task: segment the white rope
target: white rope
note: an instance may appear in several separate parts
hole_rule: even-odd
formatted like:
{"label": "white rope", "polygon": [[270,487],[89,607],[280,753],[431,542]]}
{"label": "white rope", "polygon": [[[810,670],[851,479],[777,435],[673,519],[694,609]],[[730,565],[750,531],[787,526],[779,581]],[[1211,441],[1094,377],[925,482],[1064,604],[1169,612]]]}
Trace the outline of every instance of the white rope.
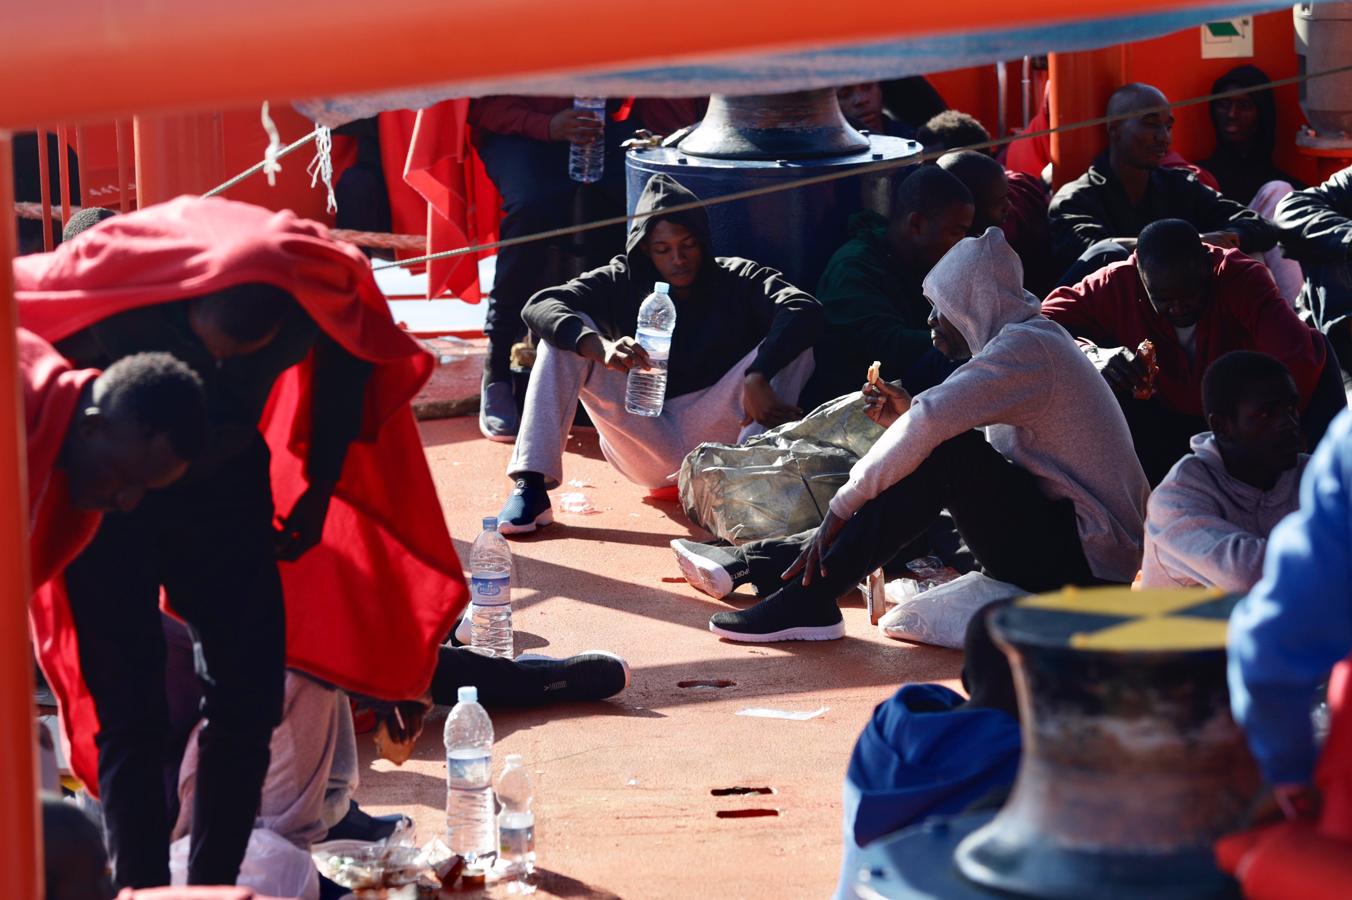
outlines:
{"label": "white rope", "polygon": [[265,150],[262,171],[266,175],[270,187],[276,187],[276,175],[282,171],[278,156],[282,149],[282,143],[278,129],[270,115],[269,102],[264,100],[261,109],[261,117],[262,125],[269,138],[269,144]]}
{"label": "white rope", "polygon": [[328,127],[318,126],[315,130],[316,155],[307,168],[307,173],[311,175],[311,187],[314,188],[321,180],[327,191],[326,210],[330,213],[337,212],[337,206],[333,183],[332,142],[331,131]]}

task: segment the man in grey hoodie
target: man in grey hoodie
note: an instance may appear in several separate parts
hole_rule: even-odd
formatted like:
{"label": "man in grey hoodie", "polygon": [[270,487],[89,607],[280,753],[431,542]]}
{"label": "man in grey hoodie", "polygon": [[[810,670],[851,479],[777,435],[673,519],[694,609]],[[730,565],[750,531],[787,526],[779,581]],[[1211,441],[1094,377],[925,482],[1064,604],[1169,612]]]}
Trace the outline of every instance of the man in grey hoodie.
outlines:
{"label": "man in grey hoodie", "polygon": [[1148,490],[1119,404],[1068,333],[1041,315],[1037,299],[1022,289],[1022,266],[1000,231],[992,227],[981,237],[962,240],[931,270],[923,285],[935,308],[931,320],[934,345],[952,360],[968,360],[941,384],[910,398],[899,386],[882,383],[865,391],[873,416],[888,429],[853,469],[819,528],[792,538],[746,545],[727,554],[734,572],[722,567],[725,577],[768,584],[767,572],[781,573],[780,588],[753,608],[712,616],[709,629],[725,639],[752,642],[836,639],[845,634],[836,599],[924,531],[945,508],[986,573],[1035,593],[1068,585],[1131,581],[1139,567],[1144,509]]}
{"label": "man in grey hoodie", "polygon": [[1192,453],[1177,462],[1148,500],[1142,579],[1142,587],[1213,586],[1235,593],[1247,593],[1261,579],[1268,534],[1282,518],[1299,508],[1299,485],[1309,455],[1300,452],[1303,446],[1297,388],[1289,371],[1274,357],[1250,351],[1235,351],[1222,356],[1209,367],[1203,379],[1203,399],[1211,431],[1192,437]]}

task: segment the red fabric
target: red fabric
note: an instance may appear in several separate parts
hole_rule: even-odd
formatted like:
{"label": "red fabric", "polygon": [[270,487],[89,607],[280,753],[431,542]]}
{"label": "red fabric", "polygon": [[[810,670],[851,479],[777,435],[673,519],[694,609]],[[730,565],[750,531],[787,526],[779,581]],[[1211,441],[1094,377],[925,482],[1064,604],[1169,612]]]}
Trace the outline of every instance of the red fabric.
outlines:
{"label": "red fabric", "polygon": [[[429,254],[497,240],[501,200],[470,140],[471,130],[468,120],[471,100],[455,98],[418,111],[402,176],[407,185],[426,201]],[[481,299],[478,278],[478,253],[429,262],[428,299],[447,293],[475,304]]]}
{"label": "red fabric", "polygon": [[1217,842],[1215,849],[1218,866],[1240,879],[1245,897],[1251,900],[1342,900],[1352,896],[1352,656],[1334,668],[1327,693],[1332,720],[1329,734],[1322,749],[1314,778],[1324,802],[1317,823],[1287,822],[1226,836]]}
{"label": "red fabric", "polygon": [[707,110],[708,100],[705,96],[694,98],[639,98],[634,103],[634,115],[640,126],[656,134],[668,136],[680,129],[700,121]]}
{"label": "red fabric", "polygon": [[[375,365],[366,393],[363,428],[349,455],[331,505],[322,543],[296,562],[280,564],[286,602],[288,665],[350,690],[391,700],[421,695],[431,680],[439,645],[467,600],[464,581],[408,403],[430,376],[435,360],[396,327],[361,251],[329,239],[324,225],[221,198],[182,198],[117,217],[54,252],[17,258],[13,263],[21,324],[53,342],[127,309],[189,297],[243,283],[266,282],[289,291],[326,333],[351,353]],[[72,741],[72,768],[88,787],[96,787],[96,715],[82,684],[63,581],[55,578],[33,601],[33,624],[41,660],[61,703],[63,722]],[[259,425],[272,451],[273,490],[279,511],[289,510],[305,487],[304,466],[310,422],[305,410],[310,364],[308,360],[280,376]]]}
{"label": "red fabric", "polygon": [[1326,345],[1318,332],[1301,322],[1281,296],[1266,267],[1240,251],[1208,247],[1212,261],[1211,304],[1199,321],[1195,335],[1196,363],[1191,365],[1172,325],[1152,307],[1136,269],[1136,257],[1100,269],[1075,286],[1056,288],[1044,301],[1041,312],[1073,333],[1103,347],[1136,347],[1146,338],[1155,343],[1160,371],[1156,382],[1158,398],[1169,408],[1187,414],[1202,416],[1201,381],[1207,366],[1225,352],[1243,349],[1268,353],[1283,362],[1292,373],[1304,406],[1310,400],[1326,361]]}
{"label": "red fabric", "polygon": [[481,98],[471,101],[467,111],[468,121],[473,127],[504,135],[518,135],[541,141],[550,141],[549,121],[559,112],[572,106],[573,100],[567,97],[537,97],[500,95]]}
{"label": "red fabric", "polygon": [[60,451],[84,389],[99,374],[94,370],[75,370],[49,343],[21,327],[16,333],[27,442],[28,504],[30,520],[29,540],[31,583],[36,590],[63,569],[92,539],[101,518],[99,513],[75,509],[69,501],[65,474],[56,467]]}
{"label": "red fabric", "polygon": [[1020,258],[1024,266],[1026,287],[1040,295],[1050,289],[1059,273],[1054,272],[1050,253],[1052,242],[1048,214],[1051,192],[1041,178],[1006,169],[1010,209],[1001,227],[1010,246]]}
{"label": "red fabric", "polygon": [[1178,168],[1185,169],[1191,172],[1205,185],[1220,193],[1219,183],[1211,173],[1189,161],[1174,150],[1170,150],[1161,162],[1161,166],[1167,168]]}

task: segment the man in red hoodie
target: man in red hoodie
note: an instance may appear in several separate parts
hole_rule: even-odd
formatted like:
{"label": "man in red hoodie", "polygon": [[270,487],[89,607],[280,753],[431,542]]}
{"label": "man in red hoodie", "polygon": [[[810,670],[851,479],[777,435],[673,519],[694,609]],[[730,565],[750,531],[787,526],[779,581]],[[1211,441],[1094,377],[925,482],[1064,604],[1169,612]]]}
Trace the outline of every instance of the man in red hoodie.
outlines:
{"label": "man in red hoodie", "polygon": [[33,617],[40,659],[59,698],[76,774],[102,796],[116,881],[137,887],[168,883],[168,828],[162,787],[167,719],[160,594],[191,627],[206,698],[188,877],[193,884],[233,884],[258,805],[272,728],[281,716],[284,665],[368,696],[397,701],[424,693],[437,662],[437,650],[465,599],[463,578],[407,404],[435,363],[395,326],[363,255],[330,239],[321,225],[229,200],[185,197],[108,220],[49,254],[20,258],[13,263],[20,320],[85,365],[106,365],[140,351],[165,350],[190,363],[205,382],[212,429],[206,450],[181,482],[156,494],[136,512],[105,517],[92,544],[35,598]]}
{"label": "man in red hoodie", "polygon": [[[1096,271],[1074,286],[1055,289],[1043,303],[1042,313],[1077,337],[1122,401],[1141,463],[1151,484],[1158,484],[1175,462],[1188,452],[1190,436],[1208,430],[1202,415],[1201,378],[1211,363],[1229,351],[1250,350],[1274,356],[1290,370],[1300,394],[1306,441],[1313,447],[1337,412],[1346,405],[1335,368],[1327,367],[1328,353],[1324,337],[1300,321],[1281,296],[1267,268],[1241,251],[1205,244],[1194,226],[1180,219],[1165,219],[1144,228],[1131,258]],[[1137,351],[1145,339],[1153,343],[1157,375]]]}

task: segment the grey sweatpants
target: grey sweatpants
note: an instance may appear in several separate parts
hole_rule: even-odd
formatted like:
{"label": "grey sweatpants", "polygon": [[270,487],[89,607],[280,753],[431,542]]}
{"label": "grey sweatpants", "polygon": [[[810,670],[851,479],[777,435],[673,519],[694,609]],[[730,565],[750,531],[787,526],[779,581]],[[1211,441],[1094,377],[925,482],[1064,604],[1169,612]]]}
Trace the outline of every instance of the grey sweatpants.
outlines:
{"label": "grey sweatpants", "polygon": [[[650,489],[672,484],[685,456],[702,442],[735,443],[764,429],[755,423],[743,429],[742,387],[745,369],[754,361],[755,349],[728,370],[716,384],[702,390],[668,399],[660,416],[646,417],[629,414],[623,404],[628,373],[611,370],[570,351],[563,351],[541,341],[530,378],[521,425],[507,473],[512,478],[524,472],[540,473],[551,489],[562,482],[562,452],[580,400],[595,425],[604,457],[630,481]],[[808,349],[770,380],[778,396],[788,402],[795,402],[813,369],[813,352]]]}

